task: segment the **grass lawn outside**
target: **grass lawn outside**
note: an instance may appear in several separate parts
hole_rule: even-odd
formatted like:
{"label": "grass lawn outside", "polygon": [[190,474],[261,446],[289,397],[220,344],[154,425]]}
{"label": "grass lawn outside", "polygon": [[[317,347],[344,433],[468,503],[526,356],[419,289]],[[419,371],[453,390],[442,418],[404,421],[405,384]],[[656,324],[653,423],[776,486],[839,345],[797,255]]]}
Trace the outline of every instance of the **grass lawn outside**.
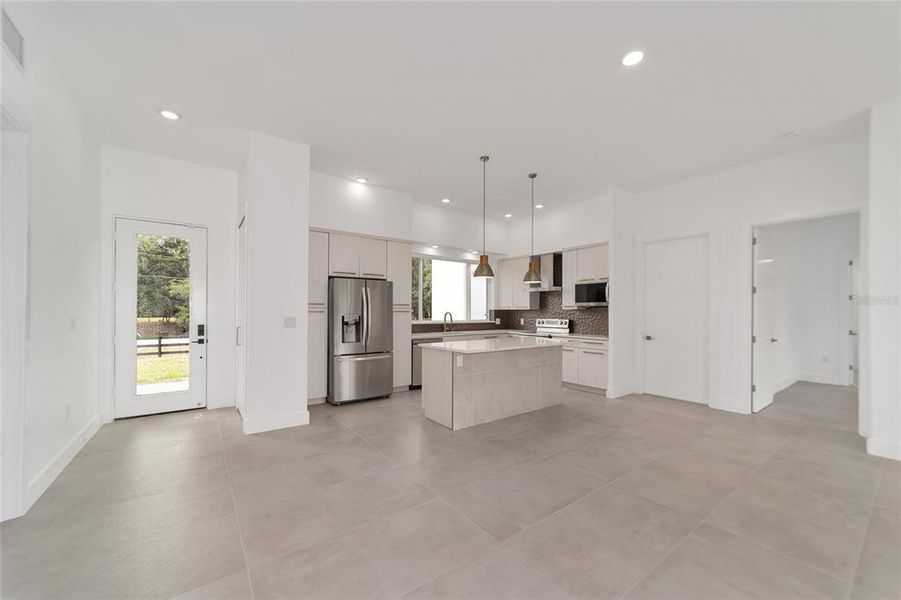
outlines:
{"label": "grass lawn outside", "polygon": [[189,378],[189,353],[158,356],[155,354],[137,355],[137,384],[147,384],[182,380]]}

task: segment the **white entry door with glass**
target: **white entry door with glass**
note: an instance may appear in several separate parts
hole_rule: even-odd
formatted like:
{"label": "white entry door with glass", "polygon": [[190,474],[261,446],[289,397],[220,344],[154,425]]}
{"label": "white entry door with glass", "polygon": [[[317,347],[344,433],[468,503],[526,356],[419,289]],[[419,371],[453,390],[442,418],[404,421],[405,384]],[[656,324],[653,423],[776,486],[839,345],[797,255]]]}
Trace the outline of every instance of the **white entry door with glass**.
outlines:
{"label": "white entry door with glass", "polygon": [[115,225],[115,417],[120,418],[206,407],[206,367],[207,329],[206,322],[207,230],[200,227],[118,218]]}

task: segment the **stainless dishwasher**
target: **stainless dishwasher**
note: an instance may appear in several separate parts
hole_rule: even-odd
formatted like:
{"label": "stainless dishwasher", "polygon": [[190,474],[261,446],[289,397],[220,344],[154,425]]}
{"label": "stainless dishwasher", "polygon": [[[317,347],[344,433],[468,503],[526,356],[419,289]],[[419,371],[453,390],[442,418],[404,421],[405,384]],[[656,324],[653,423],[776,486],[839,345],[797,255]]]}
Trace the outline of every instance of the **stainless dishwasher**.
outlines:
{"label": "stainless dishwasher", "polygon": [[410,389],[419,389],[422,385],[422,350],[419,344],[442,342],[444,338],[430,338],[414,339],[412,342],[412,375]]}

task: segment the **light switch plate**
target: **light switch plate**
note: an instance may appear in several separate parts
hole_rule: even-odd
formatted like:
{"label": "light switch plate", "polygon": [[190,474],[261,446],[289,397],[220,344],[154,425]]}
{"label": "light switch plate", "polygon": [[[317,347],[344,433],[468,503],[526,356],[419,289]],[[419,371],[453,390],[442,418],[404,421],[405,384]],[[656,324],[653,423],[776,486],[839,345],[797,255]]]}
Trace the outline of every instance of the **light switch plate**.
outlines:
{"label": "light switch plate", "polygon": [[520,325],[524,325],[524,318],[520,318]]}
{"label": "light switch plate", "polygon": [[462,355],[458,355],[456,358],[456,366],[458,367],[462,367],[463,365],[463,357]]}
{"label": "light switch plate", "polygon": [[283,328],[296,328],[296,317],[292,316],[285,316],[283,322]]}
{"label": "light switch plate", "polygon": [[501,324],[501,320],[500,318],[496,318],[495,321],[495,325],[499,325]]}

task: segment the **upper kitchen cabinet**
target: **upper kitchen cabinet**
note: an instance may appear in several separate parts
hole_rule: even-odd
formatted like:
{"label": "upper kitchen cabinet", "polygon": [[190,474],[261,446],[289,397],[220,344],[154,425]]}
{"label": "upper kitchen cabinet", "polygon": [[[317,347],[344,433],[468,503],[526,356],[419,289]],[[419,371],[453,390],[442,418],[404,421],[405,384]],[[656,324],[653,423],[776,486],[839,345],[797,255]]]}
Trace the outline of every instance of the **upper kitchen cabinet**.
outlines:
{"label": "upper kitchen cabinet", "polygon": [[387,241],[381,240],[366,238],[359,239],[359,246],[360,252],[359,256],[360,274],[361,277],[383,279],[387,279]]}
{"label": "upper kitchen cabinet", "polygon": [[[594,282],[607,279],[609,278],[609,246],[605,244],[578,249],[576,252],[576,283]],[[566,267],[564,267],[564,277],[566,277]]]}
{"label": "upper kitchen cabinet", "polygon": [[565,310],[572,310],[576,309],[575,293],[575,287],[577,276],[577,250],[563,251],[562,274],[562,308]]}
{"label": "upper kitchen cabinet", "polygon": [[387,279],[393,283],[393,310],[410,312],[412,293],[412,277],[411,273],[412,257],[412,245],[408,243],[388,241],[387,246]]}
{"label": "upper kitchen cabinet", "polygon": [[537,310],[539,303],[539,294],[530,292],[529,286],[522,281],[524,275],[528,268],[528,257],[498,260],[495,282],[495,310]]}
{"label": "upper kitchen cabinet", "polygon": [[332,233],[329,237],[329,274],[334,276],[353,277],[361,277],[383,279],[387,278],[387,241]]}
{"label": "upper kitchen cabinet", "polygon": [[355,277],[360,275],[360,238],[353,236],[331,233],[329,236],[329,258],[328,262],[330,275]]}
{"label": "upper kitchen cabinet", "polygon": [[316,231],[310,231],[309,240],[308,305],[313,306],[325,306],[327,301],[329,266],[329,237],[327,233]]}

